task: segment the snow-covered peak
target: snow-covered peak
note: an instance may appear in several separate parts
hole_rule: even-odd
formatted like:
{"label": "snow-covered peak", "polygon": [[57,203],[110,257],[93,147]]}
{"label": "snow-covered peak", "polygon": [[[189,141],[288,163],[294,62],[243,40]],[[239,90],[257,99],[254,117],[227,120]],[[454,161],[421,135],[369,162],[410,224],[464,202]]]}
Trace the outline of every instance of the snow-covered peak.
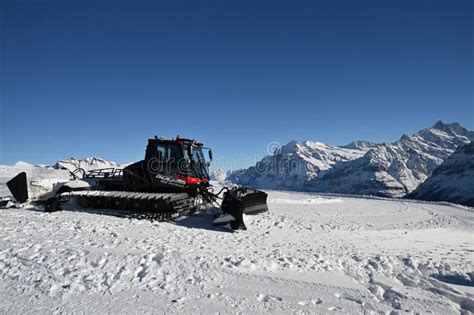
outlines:
{"label": "snow-covered peak", "polygon": [[464,128],[457,123],[453,123],[449,124],[439,121],[431,128],[422,129],[411,136],[403,135],[400,140],[392,144],[393,145],[403,146],[405,150],[411,150],[417,152],[423,152],[440,159],[437,164],[438,165],[451,154],[453,153],[458,146],[471,142],[474,138],[474,132]]}
{"label": "snow-covered peak", "polygon": [[318,141],[311,141],[307,140],[303,142],[303,146],[308,147],[314,150],[319,150],[323,151],[326,150],[330,150],[334,148],[334,147]]}
{"label": "snow-covered peak", "polygon": [[88,158],[80,159],[72,158],[60,160],[56,163],[53,167],[57,169],[63,169],[68,170],[72,172],[79,168],[83,168],[86,172],[92,170],[106,168],[116,168],[120,165],[115,162],[107,160],[97,157],[86,157]]}
{"label": "snow-covered peak", "polygon": [[276,150],[272,153],[275,155],[281,154],[282,155],[292,154],[298,151],[300,145],[297,140],[293,140],[291,141],[285,145],[284,145],[278,150]]}
{"label": "snow-covered peak", "polygon": [[443,121],[439,120],[434,124],[432,128],[435,129],[441,130],[446,132],[461,135],[467,135],[468,132],[469,134],[469,131],[456,122],[450,123],[444,123]]}
{"label": "snow-covered peak", "polygon": [[210,172],[210,179],[216,181],[220,182],[224,182],[226,179],[228,175],[228,173],[222,169],[218,169]]}
{"label": "snow-covered peak", "polygon": [[369,141],[362,140],[358,140],[350,143],[341,147],[351,149],[367,150],[367,151],[377,146],[377,144],[373,142]]}

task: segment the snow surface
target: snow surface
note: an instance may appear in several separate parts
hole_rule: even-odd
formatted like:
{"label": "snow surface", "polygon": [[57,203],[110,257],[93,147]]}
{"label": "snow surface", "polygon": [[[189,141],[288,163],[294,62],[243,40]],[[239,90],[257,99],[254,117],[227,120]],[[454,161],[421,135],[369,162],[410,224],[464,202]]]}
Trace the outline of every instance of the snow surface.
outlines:
{"label": "snow surface", "polygon": [[[474,311],[474,238],[474,213],[472,208],[416,201],[320,195],[316,194],[269,191],[269,212],[244,218],[248,230],[232,232],[212,227],[213,216],[204,212],[175,223],[164,223],[122,217],[111,211],[105,213],[92,209],[80,209],[71,203],[66,211],[45,214],[39,207],[0,210],[0,313],[104,313],[213,313],[217,312],[254,314],[263,312],[284,313],[368,313],[372,312],[457,314],[462,311]],[[14,171],[2,166],[0,173],[2,179]],[[47,174],[51,169],[37,168],[35,180],[41,180],[40,169]]]}

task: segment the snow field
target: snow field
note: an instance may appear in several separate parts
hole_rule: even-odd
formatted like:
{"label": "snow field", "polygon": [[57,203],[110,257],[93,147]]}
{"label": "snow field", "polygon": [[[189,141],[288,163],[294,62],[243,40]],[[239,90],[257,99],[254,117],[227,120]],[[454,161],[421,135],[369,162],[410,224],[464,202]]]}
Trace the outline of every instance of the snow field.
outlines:
{"label": "snow field", "polygon": [[228,312],[257,313],[268,311],[276,313],[368,313],[372,312],[399,313],[433,312],[445,314],[474,311],[473,269],[474,251],[473,229],[474,213],[468,208],[417,202],[340,197],[327,197],[310,194],[269,191],[269,213],[244,217],[248,230],[233,233],[211,227],[212,217],[204,213],[173,223],[161,223],[100,214],[94,209],[79,210],[72,204],[68,211],[45,213],[38,208],[0,210],[0,312],[15,313],[93,312],[198,313]]}

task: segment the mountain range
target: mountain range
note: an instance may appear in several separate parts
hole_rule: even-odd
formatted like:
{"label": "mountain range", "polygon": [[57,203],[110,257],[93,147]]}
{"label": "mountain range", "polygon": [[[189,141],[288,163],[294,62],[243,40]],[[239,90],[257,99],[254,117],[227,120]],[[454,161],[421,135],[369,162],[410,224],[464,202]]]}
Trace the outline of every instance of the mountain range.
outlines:
{"label": "mountain range", "polygon": [[421,183],[425,182],[444,161],[453,154],[456,149],[469,143],[474,140],[474,132],[466,129],[457,123],[445,123],[439,120],[430,128],[423,129],[410,136],[404,134],[397,142],[377,144],[369,141],[358,141],[342,146],[332,146],[320,142],[308,141],[301,142],[292,141],[278,150],[272,155],[267,156],[250,168],[236,171],[230,174],[227,179],[235,183],[259,188],[351,194],[371,195],[389,197],[402,197],[414,191]]}

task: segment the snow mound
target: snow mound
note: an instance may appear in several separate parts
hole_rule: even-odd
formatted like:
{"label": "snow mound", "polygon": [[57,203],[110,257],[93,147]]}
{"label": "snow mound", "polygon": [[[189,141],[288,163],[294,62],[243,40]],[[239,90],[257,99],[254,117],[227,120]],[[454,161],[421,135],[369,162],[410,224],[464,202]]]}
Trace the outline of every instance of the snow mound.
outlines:
{"label": "snow mound", "polygon": [[59,160],[54,166],[50,166],[19,161],[12,166],[4,165],[0,165],[0,197],[5,196],[11,196],[11,195],[5,183],[19,173],[26,172],[27,176],[29,195],[30,198],[36,198],[51,192],[56,185],[71,180],[71,173],[78,168],[82,168],[87,172],[91,170],[103,168],[111,168],[121,167],[117,163],[100,158],[92,157],[83,159],[78,159],[74,158]]}
{"label": "snow mound", "polygon": [[97,157],[88,157],[84,159],[80,159],[72,158],[60,160],[53,166],[55,169],[59,169],[68,170],[72,172],[79,168],[83,169],[87,172],[93,170],[105,168],[116,168],[121,166],[115,162],[107,160]]}
{"label": "snow mound", "polygon": [[21,161],[17,161],[19,162],[16,162],[14,166],[18,168],[27,169],[35,168],[35,165],[32,164],[27,162]]}
{"label": "snow mound", "polygon": [[26,172],[27,176],[29,196],[30,198],[34,198],[49,192],[53,189],[54,186],[60,183],[66,182],[70,180],[70,176],[69,171],[64,170],[60,170],[45,166],[34,165],[26,162],[17,162],[14,166],[0,165],[0,197],[7,196],[12,196],[5,183],[21,172]]}

